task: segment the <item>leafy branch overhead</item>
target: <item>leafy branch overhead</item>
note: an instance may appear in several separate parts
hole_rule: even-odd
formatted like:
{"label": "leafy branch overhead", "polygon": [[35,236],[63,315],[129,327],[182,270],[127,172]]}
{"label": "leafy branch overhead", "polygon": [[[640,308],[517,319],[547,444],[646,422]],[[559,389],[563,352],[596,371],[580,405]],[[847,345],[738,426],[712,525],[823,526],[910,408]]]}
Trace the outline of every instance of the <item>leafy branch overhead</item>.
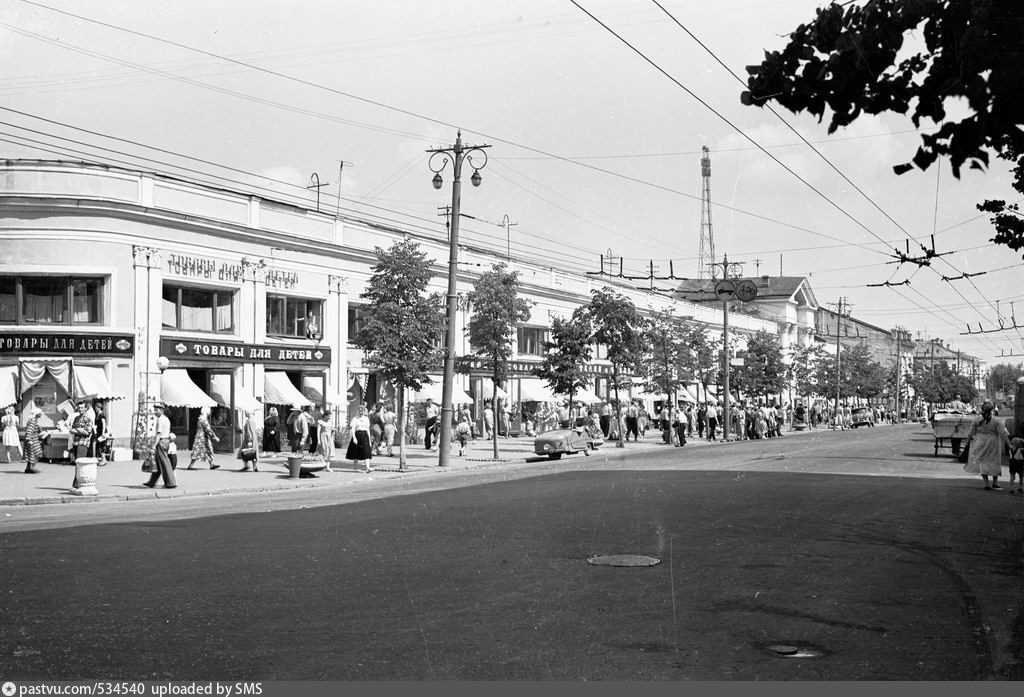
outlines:
{"label": "leafy branch overhead", "polygon": [[[829,121],[829,134],[852,123],[863,114],[877,115],[887,112],[909,115],[917,128],[938,124],[937,131],[921,134],[921,143],[911,162],[897,164],[893,170],[900,175],[916,167],[925,170],[940,157],[948,157],[955,177],[964,165],[985,170],[993,154],[1014,164],[1014,188],[1024,194],[1024,4],[1017,0],[869,0],[862,4],[831,4],[818,10],[815,19],[796,28],[784,50],[768,52],[760,65],[748,67],[748,90],[740,97],[745,105],[763,106],[773,100],[793,112],[805,112]],[[992,240],[1018,250],[1024,247],[1024,223],[1016,208],[1001,201],[985,201],[978,209],[993,213],[997,236]],[[958,115],[965,106],[968,113],[961,118],[951,114],[953,105]]]}

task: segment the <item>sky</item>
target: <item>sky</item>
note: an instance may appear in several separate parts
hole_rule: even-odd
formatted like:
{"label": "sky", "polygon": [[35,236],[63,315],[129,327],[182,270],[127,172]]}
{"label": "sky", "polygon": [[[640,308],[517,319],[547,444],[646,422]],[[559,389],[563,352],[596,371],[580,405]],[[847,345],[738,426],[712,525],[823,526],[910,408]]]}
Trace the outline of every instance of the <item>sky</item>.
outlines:
{"label": "sky", "polygon": [[[911,160],[921,137],[907,116],[864,117],[832,135],[812,117],[742,106],[740,77],[769,50],[783,49],[789,32],[812,18],[819,3],[803,0],[517,0],[506,1],[262,0],[1,0],[0,16],[0,158],[86,160],[155,171],[316,208],[314,173],[321,184],[319,208],[443,237],[441,208],[451,203],[451,166],[441,190],[433,189],[428,149],[452,145],[459,129],[466,145],[486,145],[481,187],[463,186],[460,241],[579,272],[600,270],[600,254],[621,257],[624,273],[698,277],[702,205],[701,148],[710,149],[711,224],[716,260],[741,263],[744,275],[807,276],[820,305],[846,302],[853,317],[881,328],[905,327],[915,339],[937,339],[991,364],[1022,362],[1024,330],[990,331],[1014,325],[1015,304],[1023,301],[1020,254],[991,243],[991,224],[974,206],[986,198],[1016,199],[1008,166],[996,159],[987,172],[965,171],[956,180],[947,164],[896,176],[891,166]],[[895,263],[894,246],[919,254],[933,234],[938,257],[929,268]]]}

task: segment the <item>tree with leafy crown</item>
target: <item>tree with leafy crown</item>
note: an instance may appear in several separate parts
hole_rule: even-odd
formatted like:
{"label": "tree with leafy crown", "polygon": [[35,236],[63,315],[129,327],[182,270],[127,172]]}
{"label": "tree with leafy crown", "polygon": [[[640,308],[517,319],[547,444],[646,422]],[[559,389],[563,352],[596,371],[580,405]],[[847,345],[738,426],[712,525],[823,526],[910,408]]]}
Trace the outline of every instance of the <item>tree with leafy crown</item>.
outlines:
{"label": "tree with leafy crown", "polygon": [[517,325],[530,320],[530,302],[518,297],[518,272],[509,271],[504,264],[497,264],[478,278],[468,299],[473,310],[467,332],[476,355],[486,359],[492,371],[495,424],[495,433],[492,439],[494,460],[499,456],[497,433],[503,400],[497,396],[497,388],[504,383],[508,373],[508,363],[512,356],[512,343],[517,334]]}
{"label": "tree with leafy crown", "polygon": [[443,296],[438,293],[428,293],[427,289],[433,274],[430,261],[414,241],[395,241],[389,249],[375,248],[377,258],[365,291],[359,296],[368,301],[369,313],[363,328],[351,341],[365,352],[365,363],[376,371],[377,375],[397,386],[398,404],[397,408],[400,470],[406,470],[405,437],[406,408],[405,403],[406,388],[418,390],[431,381],[427,372],[434,371],[441,360],[441,348],[445,318]]}
{"label": "tree with leafy crown", "polygon": [[[762,107],[772,100],[795,113],[806,112],[822,119],[830,112],[829,134],[853,122],[863,114],[908,113],[916,127],[936,123],[937,131],[921,133],[921,144],[911,162],[894,166],[898,175],[917,167],[924,171],[940,157],[947,157],[957,178],[964,163],[975,169],[986,169],[993,154],[1013,165],[1013,188],[1024,195],[1024,35],[1024,3],[1015,0],[870,0],[861,4],[834,2],[817,10],[817,16],[789,34],[789,44],[781,51],[766,52],[762,64],[748,67],[748,90],[740,96],[744,104]],[[996,232],[992,241],[1018,251],[1024,248],[1024,221],[1017,204],[989,199],[977,205],[979,210],[993,214],[991,220]],[[906,36],[920,34],[925,50],[904,51]],[[967,115],[958,119],[947,111],[952,105],[967,109]]]}
{"label": "tree with leafy crown", "polygon": [[623,416],[619,394],[620,380],[623,373],[635,370],[643,354],[643,349],[641,341],[644,322],[638,310],[630,299],[608,287],[592,290],[591,302],[586,308],[594,329],[593,342],[607,347],[607,356],[612,365],[616,407],[616,417],[619,422],[617,447],[624,447],[624,429],[622,421]]}
{"label": "tree with leafy crown", "polygon": [[534,375],[544,380],[556,395],[567,395],[570,406],[578,390],[588,384],[589,376],[584,370],[591,357],[593,348],[592,339],[592,329],[589,317],[584,307],[577,307],[569,318],[555,317],[552,321],[550,340],[544,342],[544,352],[541,365],[533,370]]}

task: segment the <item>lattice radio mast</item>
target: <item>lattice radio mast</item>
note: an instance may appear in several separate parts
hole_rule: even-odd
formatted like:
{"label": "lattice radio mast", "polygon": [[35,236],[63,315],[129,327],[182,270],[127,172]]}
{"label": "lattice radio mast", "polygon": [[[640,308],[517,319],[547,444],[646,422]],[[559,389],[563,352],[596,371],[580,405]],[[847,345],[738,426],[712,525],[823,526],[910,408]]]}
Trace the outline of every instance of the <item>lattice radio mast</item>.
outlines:
{"label": "lattice radio mast", "polygon": [[698,278],[705,278],[708,268],[714,269],[715,257],[710,197],[711,187],[711,165],[708,146],[702,146],[701,168],[702,172],[702,193],[700,238],[698,268]]}

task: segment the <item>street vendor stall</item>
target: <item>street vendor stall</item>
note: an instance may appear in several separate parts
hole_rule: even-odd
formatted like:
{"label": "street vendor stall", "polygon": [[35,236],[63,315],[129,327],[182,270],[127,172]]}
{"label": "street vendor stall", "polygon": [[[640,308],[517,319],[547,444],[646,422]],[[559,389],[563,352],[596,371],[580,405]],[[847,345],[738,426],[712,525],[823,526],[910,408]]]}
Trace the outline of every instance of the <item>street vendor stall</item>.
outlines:
{"label": "street vendor stall", "polygon": [[940,448],[950,449],[954,456],[959,455],[961,442],[968,438],[974,421],[974,415],[967,414],[953,410],[938,410],[933,414],[931,422],[935,439],[934,448],[934,455],[937,456]]}

